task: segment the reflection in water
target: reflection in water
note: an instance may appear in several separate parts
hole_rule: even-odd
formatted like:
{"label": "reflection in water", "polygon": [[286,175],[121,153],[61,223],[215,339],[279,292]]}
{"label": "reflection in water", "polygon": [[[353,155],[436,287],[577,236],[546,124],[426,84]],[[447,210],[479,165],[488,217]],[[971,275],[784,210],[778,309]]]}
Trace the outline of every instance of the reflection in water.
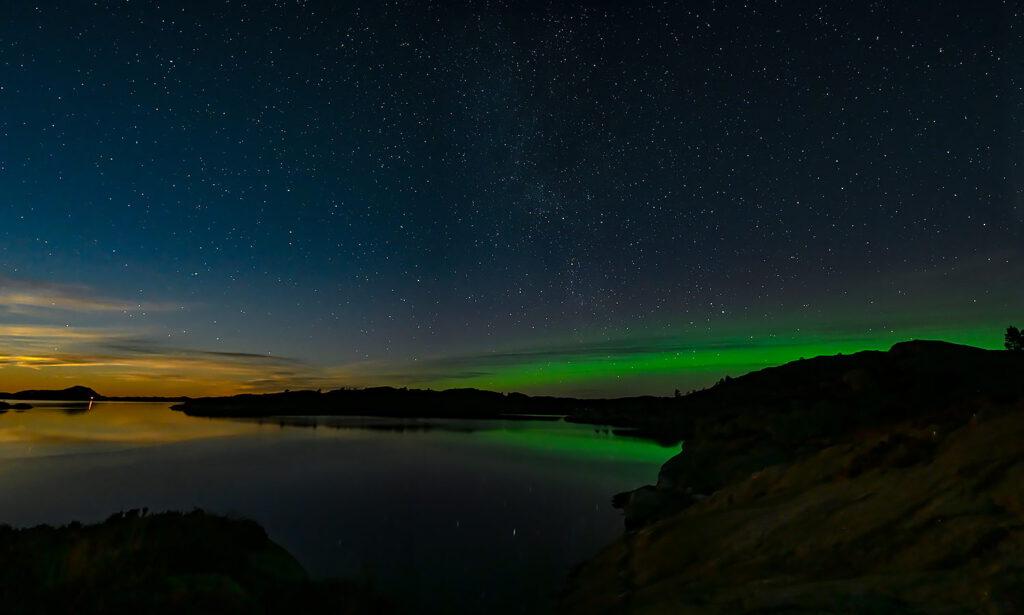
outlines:
{"label": "reflection in water", "polygon": [[621,533],[622,519],[610,505],[610,495],[652,481],[662,463],[679,449],[621,436],[605,428],[554,421],[516,420],[412,420],[310,417],[251,421],[196,418],[169,410],[167,404],[98,402],[85,413],[67,414],[68,404],[33,403],[33,410],[0,414],[0,522],[18,526],[100,520],[117,510],[148,507],[151,511],[203,509],[255,519],[316,576],[364,576],[415,612],[531,613],[544,610],[572,566],[590,556]]}
{"label": "reflection in water", "polygon": [[236,423],[194,419],[169,410],[166,404],[119,402],[47,402],[33,401],[31,410],[6,414],[0,417],[0,458],[63,454],[88,451],[95,452],[128,446],[163,444],[196,439],[253,433],[254,427]]}
{"label": "reflection in water", "polygon": [[84,413],[92,409],[93,401],[87,402],[70,402],[66,405],[62,406],[61,409],[65,414],[75,415]]}
{"label": "reflection in water", "polygon": [[289,416],[229,419],[231,420],[249,422],[261,425],[275,425],[279,427],[322,428],[338,430],[373,431],[400,433],[408,432],[412,433],[439,430],[466,433],[477,431],[473,425],[459,426],[453,421],[430,419],[399,419],[388,417],[359,417],[299,416],[289,415]]}

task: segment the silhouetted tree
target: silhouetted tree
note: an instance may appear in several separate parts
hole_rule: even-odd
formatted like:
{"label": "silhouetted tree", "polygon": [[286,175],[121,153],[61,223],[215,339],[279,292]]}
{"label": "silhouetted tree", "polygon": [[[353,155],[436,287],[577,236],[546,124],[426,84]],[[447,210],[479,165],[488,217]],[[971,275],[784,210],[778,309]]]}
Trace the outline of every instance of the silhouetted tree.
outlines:
{"label": "silhouetted tree", "polygon": [[1007,350],[1017,352],[1024,352],[1024,335],[1016,326],[1011,326],[1006,329],[1004,346]]}

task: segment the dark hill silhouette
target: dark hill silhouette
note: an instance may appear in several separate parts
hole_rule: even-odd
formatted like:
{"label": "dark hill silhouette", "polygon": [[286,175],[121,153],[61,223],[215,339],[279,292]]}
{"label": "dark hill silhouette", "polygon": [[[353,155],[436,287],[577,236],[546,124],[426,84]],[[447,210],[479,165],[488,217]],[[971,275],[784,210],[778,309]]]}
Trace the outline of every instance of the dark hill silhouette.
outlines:
{"label": "dark hill silhouette", "polygon": [[24,400],[80,401],[87,401],[92,399],[99,400],[105,398],[89,387],[81,386],[74,386],[60,390],[27,390],[14,393],[0,393],[0,398]]}
{"label": "dark hill silhouette", "polygon": [[383,387],[360,389],[339,389],[322,393],[318,391],[291,391],[263,394],[244,394],[226,397],[212,397],[191,399],[173,407],[190,415],[214,417],[250,417],[304,415],[352,415],[452,417],[490,417],[509,411],[535,409],[540,412],[542,406],[547,409],[558,409],[562,407],[560,401],[534,403],[527,396],[508,396],[493,392],[473,389],[456,389],[440,391]]}
{"label": "dark hill silhouette", "polygon": [[25,390],[12,393],[0,392],[0,399],[23,400],[68,401],[128,401],[151,402],[180,402],[189,398],[182,396],[169,397],[165,396],[105,396],[86,386],[77,385],[64,389]]}
{"label": "dark hill silhouette", "polygon": [[662,428],[685,438],[684,451],[663,465],[656,483],[615,497],[626,514],[627,534],[572,576],[560,610],[579,613],[732,612],[1012,612],[1024,607],[1024,511],[1018,500],[1024,476],[1024,353],[985,350],[940,342],[916,341],[897,344],[889,350],[803,360],[741,376],[683,398],[674,412],[660,417]]}
{"label": "dark hill silhouette", "polygon": [[[403,417],[444,417],[489,418],[512,414],[567,415],[569,420],[631,428],[665,441],[677,441],[690,435],[707,420],[734,430],[771,429],[785,447],[805,440],[812,432],[822,436],[842,433],[881,418],[896,420],[928,400],[944,402],[982,390],[994,395],[1017,395],[1021,389],[1013,376],[1024,356],[935,341],[913,341],[896,344],[888,351],[871,351],[801,360],[723,380],[715,386],[680,397],[635,397],[612,399],[582,399],[499,393],[474,389],[427,390],[384,387],[334,390],[328,392],[302,391],[188,399],[174,407],[190,415],[212,417],[256,417],[310,415],[365,415]],[[829,405],[831,411],[814,414],[808,423],[809,405]]]}
{"label": "dark hill silhouette", "polygon": [[77,614],[182,613],[215,614],[268,613],[381,613],[389,610],[384,602],[362,586],[348,581],[312,581],[296,560],[268,538],[262,527],[251,521],[224,518],[200,512],[148,514],[132,511],[111,516],[106,522],[93,525],[73,524],[58,528],[44,526],[22,529],[0,526],[0,612],[14,614]]}
{"label": "dark hill silhouette", "polygon": [[[941,429],[963,422],[978,404],[1009,403],[1024,397],[1024,355],[935,341],[910,341],[896,344],[888,351],[866,351],[853,354],[803,359],[719,382],[716,386],[684,396],[672,410],[643,418],[644,427],[688,442],[685,453],[673,458],[663,468],[656,493],[668,505],[680,496],[685,504],[692,495],[707,494],[722,485],[771,464],[785,462],[865,430],[879,430],[907,420]],[[655,509],[650,487],[637,492],[644,504],[629,505],[628,494],[617,496],[617,502],[626,506],[628,523],[642,523]]]}
{"label": "dark hill silhouette", "polygon": [[492,418],[524,415],[569,416],[570,420],[599,423],[638,429],[648,426],[648,418],[666,416],[677,401],[672,398],[640,397],[613,399],[582,399],[526,395],[519,393],[506,394],[476,389],[452,389],[441,391],[384,387],[360,389],[339,389],[326,392],[312,391],[288,391],[280,393],[254,394],[189,399],[172,407],[192,416],[250,418],[277,416],[355,416],[359,415],[416,418]]}

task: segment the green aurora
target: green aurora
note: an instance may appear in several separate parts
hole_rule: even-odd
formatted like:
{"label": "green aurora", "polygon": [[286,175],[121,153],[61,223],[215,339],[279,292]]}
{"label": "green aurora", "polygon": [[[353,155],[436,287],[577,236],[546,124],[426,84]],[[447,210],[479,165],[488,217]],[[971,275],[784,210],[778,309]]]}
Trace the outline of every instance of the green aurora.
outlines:
{"label": "green aurora", "polygon": [[493,359],[487,357],[465,358],[468,375],[415,380],[410,384],[438,389],[468,387],[503,391],[525,391],[533,393],[599,395],[608,390],[610,384],[625,395],[643,393],[669,395],[676,388],[686,391],[708,386],[727,374],[733,376],[799,359],[825,355],[846,354],[867,350],[885,350],[898,342],[913,339],[938,339],[990,349],[1002,348],[1002,328],[996,324],[955,329],[909,329],[885,331],[860,336],[845,334],[835,336],[803,334],[789,336],[741,337],[687,344],[666,340],[643,347],[594,346],[592,351],[560,353],[556,351],[500,355]]}
{"label": "green aurora", "polygon": [[544,424],[531,424],[528,430],[516,424],[506,429],[485,430],[478,435],[482,441],[540,453],[562,456],[570,455],[578,459],[612,461],[621,463],[634,462],[660,465],[679,452],[680,446],[665,446],[645,439],[614,435],[610,431],[596,429],[591,426],[583,426],[574,430],[566,429],[564,425],[557,429],[546,428]]}

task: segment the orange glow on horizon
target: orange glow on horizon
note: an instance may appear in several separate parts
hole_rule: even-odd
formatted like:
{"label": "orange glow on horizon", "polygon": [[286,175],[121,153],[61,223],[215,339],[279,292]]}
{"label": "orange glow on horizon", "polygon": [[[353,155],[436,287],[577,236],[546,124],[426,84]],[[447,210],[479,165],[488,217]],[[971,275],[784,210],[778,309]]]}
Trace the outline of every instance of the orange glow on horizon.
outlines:
{"label": "orange glow on horizon", "polygon": [[21,367],[0,367],[0,392],[12,393],[29,389],[61,389],[77,385],[87,386],[106,396],[200,396],[229,395],[252,390],[242,382],[212,379],[198,374],[190,377],[179,375],[169,377],[156,374],[149,375],[113,373],[105,369],[92,368],[50,367],[44,369]]}

